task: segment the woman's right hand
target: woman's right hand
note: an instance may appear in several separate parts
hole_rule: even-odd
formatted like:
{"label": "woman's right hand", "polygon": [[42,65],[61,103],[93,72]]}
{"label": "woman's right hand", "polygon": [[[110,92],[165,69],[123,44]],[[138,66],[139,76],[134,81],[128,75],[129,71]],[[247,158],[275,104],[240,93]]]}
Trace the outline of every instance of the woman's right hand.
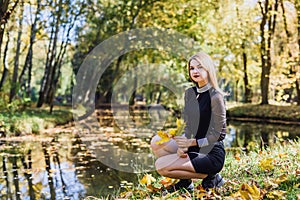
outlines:
{"label": "woman's right hand", "polygon": [[182,148],[178,148],[177,151],[177,155],[182,158],[186,158],[187,156],[187,152],[186,154]]}

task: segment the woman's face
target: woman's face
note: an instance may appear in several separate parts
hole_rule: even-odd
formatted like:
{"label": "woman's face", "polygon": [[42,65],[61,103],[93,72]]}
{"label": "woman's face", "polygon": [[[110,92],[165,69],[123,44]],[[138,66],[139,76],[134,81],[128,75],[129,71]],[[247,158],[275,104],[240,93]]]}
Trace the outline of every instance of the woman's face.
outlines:
{"label": "woman's face", "polygon": [[201,65],[193,66],[192,62],[189,68],[189,71],[191,79],[195,82],[198,83],[198,86],[201,87],[207,84],[208,82],[208,73]]}

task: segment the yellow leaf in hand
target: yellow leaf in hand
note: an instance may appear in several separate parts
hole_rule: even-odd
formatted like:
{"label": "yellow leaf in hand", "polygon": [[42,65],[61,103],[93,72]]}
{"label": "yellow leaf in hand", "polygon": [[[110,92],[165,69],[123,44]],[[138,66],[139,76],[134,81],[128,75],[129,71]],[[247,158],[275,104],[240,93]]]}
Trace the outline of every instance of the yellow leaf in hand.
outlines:
{"label": "yellow leaf in hand", "polygon": [[183,134],[185,126],[185,124],[181,119],[177,119],[176,123],[177,125],[176,136],[179,136]]}
{"label": "yellow leaf in hand", "polygon": [[174,137],[176,135],[177,129],[170,129],[169,134],[172,136],[170,137]]}
{"label": "yellow leaf in hand", "polygon": [[182,121],[181,120],[177,118],[176,123],[177,127],[180,127],[182,123]]}
{"label": "yellow leaf in hand", "polygon": [[156,144],[161,144],[169,141],[170,139],[167,133],[166,133],[162,131],[158,131],[157,135],[158,133],[158,136],[162,139],[158,141],[156,141]]}

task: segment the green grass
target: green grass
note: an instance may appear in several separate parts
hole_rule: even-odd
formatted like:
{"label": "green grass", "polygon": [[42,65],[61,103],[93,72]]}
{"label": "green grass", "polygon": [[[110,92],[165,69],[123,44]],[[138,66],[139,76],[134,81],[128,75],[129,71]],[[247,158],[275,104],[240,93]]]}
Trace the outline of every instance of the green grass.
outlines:
{"label": "green grass", "polygon": [[[227,155],[224,167],[220,173],[227,181],[222,187],[215,190],[206,191],[201,188],[201,180],[194,180],[195,190],[192,194],[186,191],[176,191],[178,192],[164,194],[165,188],[159,181],[164,178],[154,173],[153,176],[157,179],[147,186],[140,183],[133,183],[134,187],[130,187],[124,192],[119,192],[108,197],[98,197],[98,199],[107,199],[113,198],[118,199],[203,199],[286,199],[290,200],[299,199],[300,193],[300,162],[299,141],[289,141],[284,144],[277,145],[269,149],[263,150],[259,150],[257,145],[256,149],[248,153],[244,152],[239,149],[231,150],[227,150]],[[97,199],[96,197],[89,197],[88,199]]]}
{"label": "green grass", "polygon": [[36,134],[40,133],[44,129],[58,125],[65,124],[72,120],[73,116],[70,109],[65,107],[56,107],[51,114],[48,109],[44,108],[27,108],[23,110],[19,111],[9,112],[0,112],[0,131],[5,132],[6,136],[9,136],[25,134]]}

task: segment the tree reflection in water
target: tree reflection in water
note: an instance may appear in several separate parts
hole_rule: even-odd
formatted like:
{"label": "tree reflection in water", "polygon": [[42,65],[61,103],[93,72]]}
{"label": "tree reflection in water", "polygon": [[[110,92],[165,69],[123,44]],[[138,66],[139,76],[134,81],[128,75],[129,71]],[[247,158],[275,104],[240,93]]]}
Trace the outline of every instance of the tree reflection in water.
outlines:
{"label": "tree reflection in water", "polygon": [[[84,197],[86,192],[84,185],[80,183],[76,174],[75,164],[67,160],[61,161],[59,158],[58,143],[56,140],[51,142],[34,142],[36,145],[28,145],[28,142],[3,142],[1,146],[2,168],[0,175],[3,179],[0,179],[0,188],[1,190],[0,195],[1,199],[31,199],[29,200],[38,199],[49,199],[53,200],[66,199],[80,199]],[[32,160],[32,152],[36,154],[33,162]],[[35,161],[40,163],[35,165],[35,169],[33,166]],[[31,148],[27,150],[29,146],[35,146]]]}
{"label": "tree reflection in water", "polygon": [[[151,133],[138,133],[140,137],[144,136],[145,140],[140,139],[138,144],[133,134],[128,135],[118,140],[112,140],[112,142],[98,138],[99,134],[95,132],[96,138],[90,143],[82,140],[81,136],[70,133],[60,133],[56,136],[52,138],[41,138],[34,141],[14,141],[4,140],[0,141],[0,172],[0,199],[27,199],[25,200],[44,199],[54,200],[67,199],[78,200],[90,195],[98,197],[111,195],[117,190],[122,190],[122,185],[130,186],[130,183],[137,183],[138,178],[142,174],[132,173],[127,173],[119,171],[107,166],[100,161],[95,154],[101,154],[104,158],[109,157],[107,151],[107,145],[113,145],[117,148],[125,148],[129,151],[135,152],[135,151],[151,153],[146,143],[150,143]],[[224,142],[226,147],[237,147],[240,149],[247,149],[253,144],[257,145],[261,148],[286,139],[295,139],[299,134],[298,127],[247,123],[239,123],[230,121],[228,128],[228,133]],[[154,161],[150,157],[145,159],[144,165],[153,164]],[[137,147],[141,148],[143,145],[143,149],[137,150]],[[119,134],[114,133],[111,137]]]}

